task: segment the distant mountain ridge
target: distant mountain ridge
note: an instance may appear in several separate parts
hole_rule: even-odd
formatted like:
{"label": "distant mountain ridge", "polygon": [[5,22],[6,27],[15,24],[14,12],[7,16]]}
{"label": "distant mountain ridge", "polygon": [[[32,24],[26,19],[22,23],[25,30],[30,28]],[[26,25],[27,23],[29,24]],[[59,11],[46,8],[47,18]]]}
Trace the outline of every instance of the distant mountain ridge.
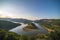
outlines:
{"label": "distant mountain ridge", "polygon": [[22,23],[28,23],[33,21],[25,19],[19,18],[0,18],[0,20],[10,21]]}
{"label": "distant mountain ridge", "polygon": [[22,23],[27,23],[34,22],[38,23],[47,22],[51,22],[53,20],[60,20],[60,19],[43,19],[35,20],[31,20],[20,18],[0,18],[0,20],[10,21]]}

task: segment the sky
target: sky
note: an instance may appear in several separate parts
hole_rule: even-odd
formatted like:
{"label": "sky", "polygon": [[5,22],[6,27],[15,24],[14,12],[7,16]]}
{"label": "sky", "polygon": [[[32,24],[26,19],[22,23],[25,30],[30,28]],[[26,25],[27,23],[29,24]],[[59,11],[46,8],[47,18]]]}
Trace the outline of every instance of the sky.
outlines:
{"label": "sky", "polygon": [[41,19],[58,19],[59,18],[60,20],[60,13],[59,10],[60,12],[60,7],[58,6],[60,6],[59,3],[60,5],[60,1],[58,0],[0,0],[0,17],[5,17],[18,18],[23,18],[32,20]]}

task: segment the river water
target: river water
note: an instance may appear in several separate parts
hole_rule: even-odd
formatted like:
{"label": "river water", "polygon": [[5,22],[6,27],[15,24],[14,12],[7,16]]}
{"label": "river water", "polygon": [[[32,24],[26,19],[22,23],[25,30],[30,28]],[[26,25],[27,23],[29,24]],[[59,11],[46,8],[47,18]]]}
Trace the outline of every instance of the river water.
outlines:
{"label": "river water", "polygon": [[47,30],[36,23],[34,22],[31,23],[35,24],[38,29],[39,30],[35,30],[25,31],[22,29],[28,25],[29,24],[19,23],[22,25],[15,27],[17,28],[14,28],[10,30],[8,30],[16,33],[22,35],[23,34],[28,35],[32,36],[30,35],[35,35],[39,33],[43,33],[44,34],[48,32]]}

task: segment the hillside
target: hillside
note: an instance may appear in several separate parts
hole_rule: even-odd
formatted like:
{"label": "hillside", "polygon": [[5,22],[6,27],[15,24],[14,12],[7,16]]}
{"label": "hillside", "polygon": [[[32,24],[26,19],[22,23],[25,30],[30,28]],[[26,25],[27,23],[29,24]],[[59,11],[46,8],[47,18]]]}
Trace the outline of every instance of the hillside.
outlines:
{"label": "hillside", "polygon": [[26,24],[27,23],[32,22],[33,21],[21,18],[0,18],[0,20],[11,21],[17,22],[21,23],[21,22]]}
{"label": "hillside", "polygon": [[47,29],[49,31],[60,31],[60,19],[43,19],[42,20],[38,20],[34,21],[36,22],[40,25]]}
{"label": "hillside", "polygon": [[9,21],[6,21],[0,20],[0,29],[2,29],[9,30],[18,26],[22,24],[13,23]]}

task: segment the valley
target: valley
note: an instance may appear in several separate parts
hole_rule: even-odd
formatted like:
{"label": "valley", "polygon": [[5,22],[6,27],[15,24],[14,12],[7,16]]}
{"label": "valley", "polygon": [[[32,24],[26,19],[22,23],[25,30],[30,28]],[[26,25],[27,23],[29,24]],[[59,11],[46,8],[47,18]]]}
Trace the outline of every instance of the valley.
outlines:
{"label": "valley", "polygon": [[[53,37],[56,37],[56,35],[60,33],[60,19],[41,19],[41,20],[35,20],[30,22],[30,20],[28,20],[28,22],[25,23],[23,20],[25,19],[22,20],[22,22],[17,22],[17,21],[10,21],[10,19],[7,20],[5,19],[5,20],[3,19],[3,20],[0,20],[0,30],[2,31],[0,32],[1,33],[1,32],[6,32],[4,30],[9,31],[9,32],[14,32],[11,34],[12,35],[12,34],[15,34],[15,35],[23,35],[21,37],[23,36],[25,38],[24,36],[26,36],[26,38],[30,38],[32,40],[31,37],[33,37],[34,40],[48,40],[48,39],[52,39],[53,40],[54,38]],[[20,36],[16,40],[21,39],[19,38]],[[20,19],[16,19],[16,20],[20,20]],[[52,34],[55,34],[55,36],[53,35]],[[57,37],[59,37],[58,35]],[[53,33],[51,34],[51,33]],[[51,37],[50,36],[51,35]],[[52,36],[54,36],[52,37]],[[27,19],[26,19],[27,20]],[[15,33],[16,33],[16,34]],[[9,35],[10,35],[10,34]],[[28,39],[27,39],[28,40]]]}

